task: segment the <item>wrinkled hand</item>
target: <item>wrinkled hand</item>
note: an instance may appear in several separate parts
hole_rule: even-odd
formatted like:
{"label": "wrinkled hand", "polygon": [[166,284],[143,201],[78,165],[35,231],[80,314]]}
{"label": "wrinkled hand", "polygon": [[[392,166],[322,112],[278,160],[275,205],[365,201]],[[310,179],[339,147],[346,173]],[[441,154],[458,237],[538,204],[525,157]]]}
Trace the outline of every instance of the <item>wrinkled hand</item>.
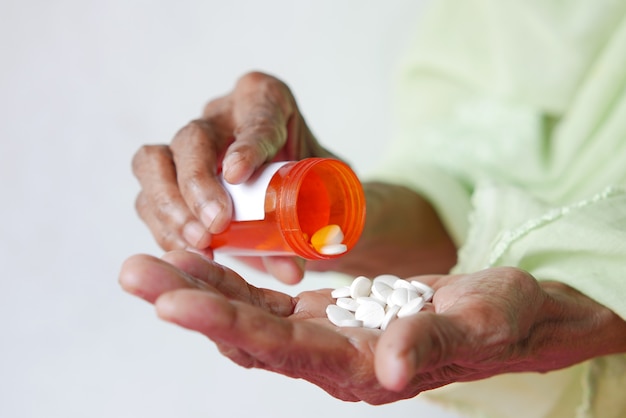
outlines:
{"label": "wrinkled hand", "polygon": [[386,331],[357,328],[336,328],[326,319],[325,307],[333,301],[328,290],[303,292],[296,297],[250,285],[231,270],[188,252],[178,251],[166,254],[162,259],[141,255],[129,258],[122,267],[120,281],[125,290],[155,304],[158,315],[164,319],[205,335],[215,342],[223,354],[242,366],[259,368],[310,381],[341,400],[381,404],[415,396],[421,392],[454,382],[476,380],[497,374],[518,371],[544,371],[566,366],[581,359],[563,355],[558,345],[549,343],[555,321],[546,317],[546,307],[554,302],[529,273],[513,268],[497,268],[466,275],[418,276],[436,290],[432,307],[413,316],[393,321]]}
{"label": "wrinkled hand", "polygon": [[[298,160],[309,157],[331,157],[331,153],[321,147],[307,126],[288,87],[276,78],[260,73],[249,73],[239,79],[232,92],[208,103],[201,118],[192,121],[178,132],[170,145],[144,145],[133,157],[133,171],[142,188],[136,200],[137,211],[161,247],[166,250],[189,248],[202,251],[207,257],[212,257],[210,246],[212,234],[223,232],[231,220],[232,203],[228,194],[222,186],[218,176],[221,170],[226,181],[237,184],[245,181],[262,165],[273,160]],[[265,260],[264,267],[281,280],[290,283],[300,281],[303,273],[303,263],[290,258],[278,257]],[[257,267],[263,264],[253,262]]]}

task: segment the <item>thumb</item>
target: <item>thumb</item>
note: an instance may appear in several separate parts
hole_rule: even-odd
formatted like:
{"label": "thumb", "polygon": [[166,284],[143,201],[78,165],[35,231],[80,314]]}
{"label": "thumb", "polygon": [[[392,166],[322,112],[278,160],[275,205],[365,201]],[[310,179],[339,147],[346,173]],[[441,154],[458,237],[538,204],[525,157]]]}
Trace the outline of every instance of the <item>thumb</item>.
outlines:
{"label": "thumb", "polygon": [[[382,333],[375,350],[375,373],[381,385],[388,390],[400,392],[409,384],[416,374],[422,371],[435,369],[451,362],[456,353],[461,340],[460,334],[453,325],[450,319],[443,315],[432,312],[423,311],[413,316],[397,319]],[[425,386],[430,386],[439,382],[421,382]]]}

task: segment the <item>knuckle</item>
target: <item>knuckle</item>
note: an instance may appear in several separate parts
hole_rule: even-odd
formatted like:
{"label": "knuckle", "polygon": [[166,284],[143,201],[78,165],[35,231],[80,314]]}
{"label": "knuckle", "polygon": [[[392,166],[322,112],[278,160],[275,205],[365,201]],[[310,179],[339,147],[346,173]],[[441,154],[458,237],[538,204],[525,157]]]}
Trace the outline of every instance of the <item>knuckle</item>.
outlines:
{"label": "knuckle", "polygon": [[498,267],[497,269],[504,280],[512,285],[520,286],[526,283],[531,282],[535,282],[534,278],[529,273],[522,269],[517,267]]}
{"label": "knuckle", "polygon": [[271,136],[280,132],[280,126],[274,120],[275,116],[268,112],[259,112],[254,115],[253,114],[235,129],[235,135],[239,135],[244,132],[249,131],[253,131],[259,134],[267,134],[267,136]]}
{"label": "knuckle", "polygon": [[208,172],[204,169],[200,167],[189,167],[181,177],[180,182],[180,191],[182,195],[190,197],[194,196],[193,201],[191,204],[196,211],[200,210],[205,203],[199,202],[199,196],[203,196],[207,189],[207,178]]}
{"label": "knuckle", "polygon": [[210,100],[204,107],[203,114],[205,119],[213,119],[222,120],[229,117],[231,101],[229,96],[226,96]]}
{"label": "knuckle", "polygon": [[182,182],[182,187],[190,192],[199,190],[205,182],[207,176],[207,172],[199,167],[191,167],[185,174],[184,182]]}
{"label": "knuckle", "polygon": [[160,233],[156,234],[155,238],[160,246],[167,251],[186,248],[182,239],[173,231],[169,229],[161,229]]}
{"label": "knuckle", "polygon": [[271,156],[286,142],[287,136],[287,131],[285,126],[263,118],[258,117],[250,120],[239,126],[235,132],[235,136],[240,140],[242,144],[248,144],[253,146],[267,158]]}
{"label": "knuckle", "polygon": [[178,211],[171,197],[168,193],[161,191],[151,195],[141,192],[137,197],[135,201],[135,208],[139,216],[148,226],[153,231],[164,226],[168,229],[175,225],[181,224],[185,220],[181,217],[176,215]]}
{"label": "knuckle", "polygon": [[137,196],[135,200],[135,210],[141,219],[145,221],[146,223],[147,219],[146,213],[149,206],[147,202],[147,198],[144,192],[140,192]]}
{"label": "knuckle", "polygon": [[171,146],[175,155],[177,151],[187,148],[187,150],[197,148],[202,149],[208,145],[214,150],[220,143],[223,139],[224,135],[217,117],[207,120],[203,119],[196,119],[192,120],[179,130],[172,141]]}
{"label": "knuckle", "polygon": [[246,90],[254,89],[263,91],[267,97],[271,97],[273,100],[282,102],[285,98],[291,98],[291,92],[286,83],[275,77],[259,71],[253,71],[245,74],[238,80],[237,85],[238,88],[242,88]]}
{"label": "knuckle", "polygon": [[190,140],[198,137],[204,135],[204,131],[206,127],[206,123],[199,119],[195,119],[189,122],[178,131],[173,140],[172,145],[181,142],[187,142]]}
{"label": "knuckle", "polygon": [[158,221],[166,225],[177,224],[181,224],[185,221],[181,217],[176,215],[178,212],[176,205],[171,195],[165,191],[158,191],[152,198],[152,203],[151,208],[154,212],[154,215]]}
{"label": "knuckle", "polygon": [[154,205],[150,198],[144,192],[140,192],[135,200],[135,208],[140,217],[148,227],[158,245],[166,251],[184,248],[184,242],[180,236],[177,228],[172,228],[168,222],[172,220],[170,210],[161,204],[168,201],[162,199]]}
{"label": "knuckle", "polygon": [[132,163],[132,168],[134,175],[139,176],[144,171],[147,166],[157,165],[162,164],[166,161],[171,161],[171,153],[168,147],[164,145],[151,145],[147,144],[140,147],[133,156]]}
{"label": "knuckle", "polygon": [[278,79],[260,71],[251,71],[246,73],[240,77],[237,83],[239,85],[256,85],[263,84],[268,82],[272,82]]}

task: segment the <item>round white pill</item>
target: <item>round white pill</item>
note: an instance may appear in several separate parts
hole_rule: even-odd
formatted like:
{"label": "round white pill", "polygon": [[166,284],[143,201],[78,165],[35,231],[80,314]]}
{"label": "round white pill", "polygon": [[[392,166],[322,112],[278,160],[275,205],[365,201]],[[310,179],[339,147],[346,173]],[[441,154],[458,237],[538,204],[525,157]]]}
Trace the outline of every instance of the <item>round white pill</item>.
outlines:
{"label": "round white pill", "polygon": [[344,286],[334,289],[331,294],[336,300],[336,304],[327,306],[326,312],[330,321],[337,326],[344,327],[361,327],[386,329],[392,321],[418,313],[433,296],[435,292],[430,286],[416,280],[406,280],[390,274],[382,274],[371,280],[364,276],[357,276],[349,286]]}
{"label": "round white pill", "polygon": [[386,302],[382,301],[377,298],[371,296],[368,296],[364,297],[358,297],[356,300],[357,303],[360,304],[371,302],[377,303],[381,305],[384,309],[386,306]]}
{"label": "round white pill", "polygon": [[401,288],[406,288],[406,289],[410,288],[414,288],[410,282],[403,279],[402,279],[395,281],[393,286],[395,290],[396,289]]}
{"label": "round white pill", "polygon": [[415,287],[421,295],[426,301],[430,301],[430,300],[434,294],[435,291],[429,286],[424,283],[421,282],[416,280],[412,280],[414,281],[411,281],[411,285]]}
{"label": "round white pill", "polygon": [[355,316],[352,312],[333,304],[331,304],[326,307],[326,314],[328,318],[334,325],[339,326],[342,321],[349,320],[355,320]]}
{"label": "round white pill", "polygon": [[376,281],[374,280],[372,284],[371,291],[372,296],[386,303],[388,296],[394,291],[393,287],[389,285],[382,281]]}
{"label": "round white pill", "polygon": [[326,245],[335,244],[340,244],[343,242],[344,236],[343,232],[340,226],[335,224],[331,224],[323,227],[316,231],[311,237],[311,243],[315,249],[321,248]]}
{"label": "round white pill", "polygon": [[415,289],[410,289],[402,287],[393,290],[393,291],[388,299],[388,305],[394,305],[403,306],[411,300],[419,296]]}
{"label": "round white pill", "polygon": [[363,326],[367,328],[379,328],[383,320],[385,315],[385,311],[383,307],[378,303],[374,302],[365,302],[360,305],[354,314],[356,319],[363,321]]}
{"label": "round white pill", "polygon": [[397,280],[401,280],[400,277],[394,275],[388,274],[382,274],[377,276],[372,280],[375,282],[380,282],[384,283],[393,288],[394,284]]}
{"label": "round white pill", "polygon": [[344,253],[347,251],[347,246],[343,244],[329,244],[323,246],[319,249],[319,253],[325,255],[336,255]]}
{"label": "round white pill", "polygon": [[418,297],[404,304],[400,309],[397,314],[398,318],[402,318],[418,313],[422,309],[426,302],[422,297]]}
{"label": "round white pill", "polygon": [[380,327],[382,329],[380,330],[385,330],[388,326],[397,316],[397,314],[401,307],[396,305],[392,306],[389,306],[387,309],[384,317]]}
{"label": "round white pill", "polygon": [[434,291],[432,292],[427,292],[421,295],[421,296],[426,302],[430,302],[432,299],[434,295]]}
{"label": "round white pill", "polygon": [[348,286],[343,286],[333,290],[331,293],[331,297],[335,298],[335,299],[343,297],[350,297],[350,287]]}
{"label": "round white pill", "polygon": [[353,281],[350,286],[350,296],[355,299],[362,297],[369,296],[371,288],[372,282],[371,280],[364,276],[357,276]]}
{"label": "round white pill", "polygon": [[363,327],[363,321],[358,320],[354,319],[344,319],[346,320],[341,320],[337,325],[337,326],[342,327]]}
{"label": "round white pill", "polygon": [[407,302],[406,297],[406,289],[402,288],[398,289],[394,289],[394,290],[389,296],[387,300],[388,307],[389,306],[394,306],[398,305],[401,306]]}
{"label": "round white pill", "polygon": [[359,304],[357,300],[354,299],[349,297],[344,297],[346,298],[338,298],[336,301],[336,305],[349,311],[354,312],[356,311],[360,304]]}

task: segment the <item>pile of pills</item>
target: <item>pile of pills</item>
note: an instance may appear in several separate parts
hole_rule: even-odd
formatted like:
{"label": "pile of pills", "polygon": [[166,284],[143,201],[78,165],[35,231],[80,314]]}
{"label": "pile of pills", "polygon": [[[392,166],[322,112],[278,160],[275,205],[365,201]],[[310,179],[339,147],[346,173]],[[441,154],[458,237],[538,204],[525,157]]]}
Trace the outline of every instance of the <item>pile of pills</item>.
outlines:
{"label": "pile of pills", "polygon": [[343,244],[344,234],[340,226],[335,224],[331,224],[318,229],[312,236],[310,242],[317,252],[324,255],[336,255],[341,254],[347,251],[347,246]]}
{"label": "pile of pills", "polygon": [[336,299],[336,304],[327,305],[326,313],[329,320],[335,325],[341,327],[355,327],[378,328],[384,331],[394,319],[409,316],[417,313],[433,298],[434,290],[429,286],[416,280],[408,281],[393,275],[385,274],[372,279],[362,276],[356,277],[349,286],[340,287],[332,291],[331,296]]}

